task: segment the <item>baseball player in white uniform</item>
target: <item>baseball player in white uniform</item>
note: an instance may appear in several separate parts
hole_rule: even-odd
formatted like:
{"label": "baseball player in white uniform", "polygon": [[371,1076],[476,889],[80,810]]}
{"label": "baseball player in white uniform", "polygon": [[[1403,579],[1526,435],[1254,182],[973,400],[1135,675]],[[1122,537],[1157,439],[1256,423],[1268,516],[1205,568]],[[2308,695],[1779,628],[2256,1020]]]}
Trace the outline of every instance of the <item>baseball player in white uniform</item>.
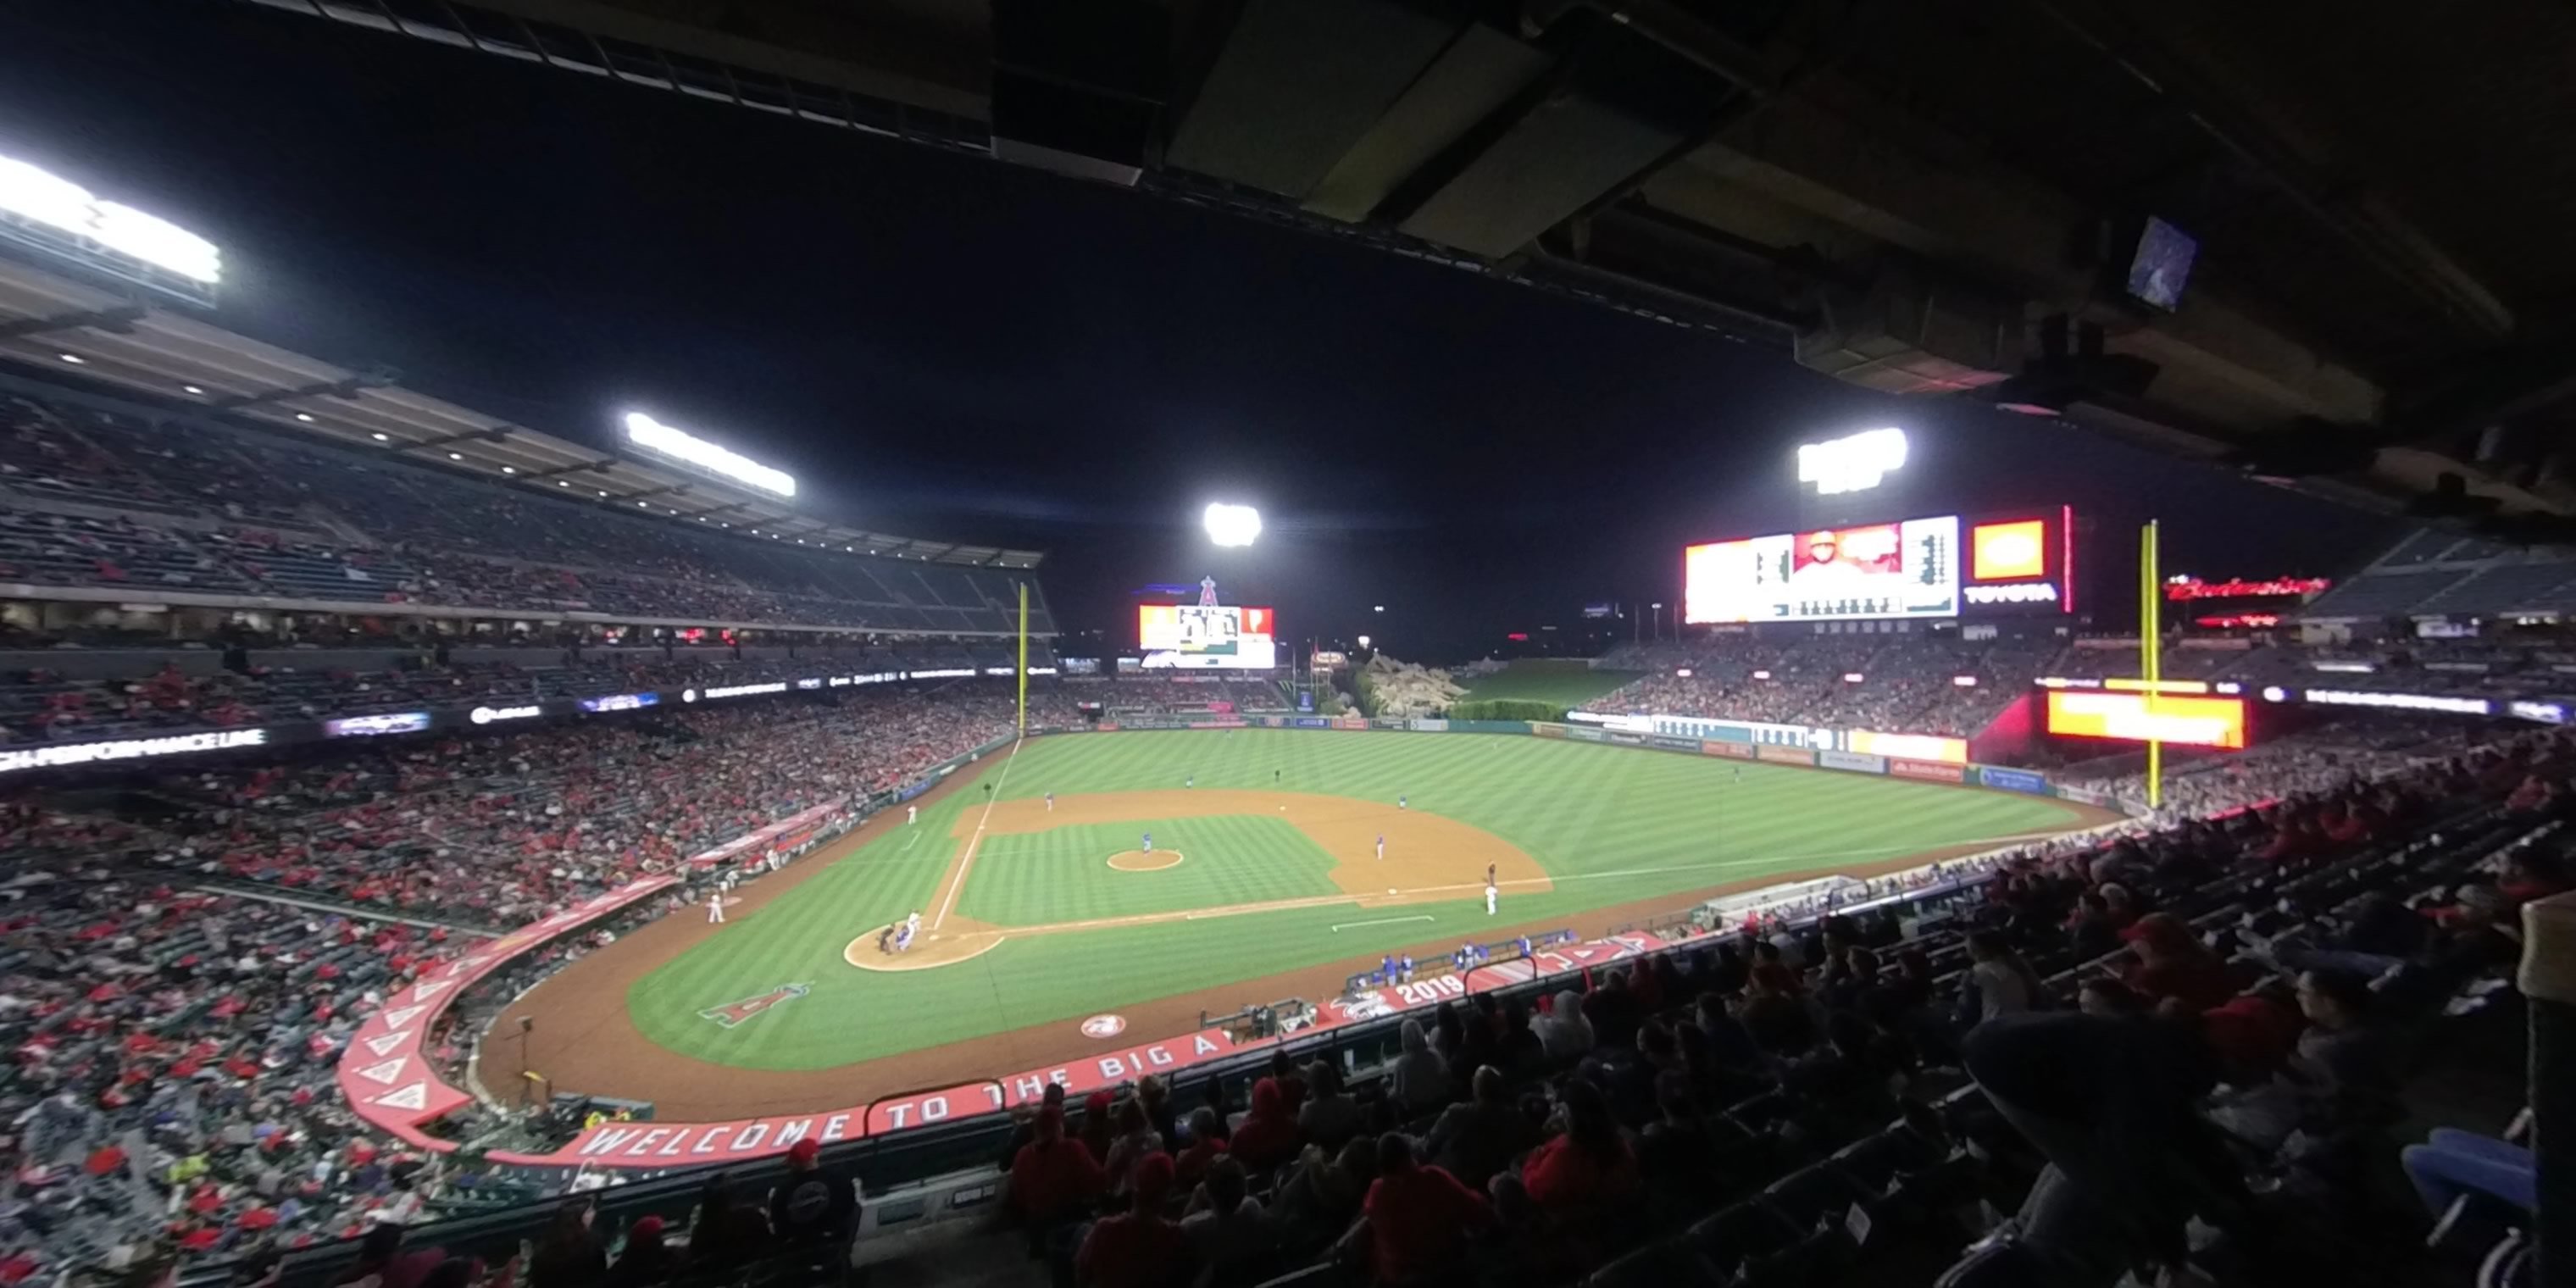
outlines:
{"label": "baseball player in white uniform", "polygon": [[907,825],[911,825],[917,822],[917,815],[918,809],[917,805],[907,805]]}
{"label": "baseball player in white uniform", "polygon": [[1498,896],[1498,886],[1489,879],[1484,891],[1488,917],[1496,915]]}
{"label": "baseball player in white uniform", "polygon": [[725,920],[723,908],[723,895],[721,890],[711,889],[707,896],[708,924],[723,924]]}
{"label": "baseball player in white uniform", "polygon": [[1383,834],[1378,834],[1375,843],[1375,859],[1382,861],[1386,846]]}

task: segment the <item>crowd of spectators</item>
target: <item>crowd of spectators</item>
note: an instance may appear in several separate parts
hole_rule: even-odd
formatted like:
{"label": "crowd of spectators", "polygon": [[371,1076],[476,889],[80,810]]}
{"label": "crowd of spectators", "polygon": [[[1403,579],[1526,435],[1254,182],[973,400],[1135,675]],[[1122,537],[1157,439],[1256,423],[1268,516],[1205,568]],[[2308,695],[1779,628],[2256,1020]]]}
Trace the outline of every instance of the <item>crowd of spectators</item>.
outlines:
{"label": "crowd of spectators", "polygon": [[[0,671],[0,743],[70,741],[392,712],[571,699],[618,693],[786,681],[830,674],[891,674],[901,670],[979,671],[1001,664],[999,652],[954,646],[804,648],[793,653],[772,647],[747,660],[710,649],[679,652],[646,648],[563,652],[552,665],[477,660],[473,650],[449,651],[434,642],[416,654],[361,649],[381,660],[368,666],[317,664],[293,649],[227,649],[222,666],[184,670],[167,652],[139,653],[130,674],[110,678],[78,679],[46,665]],[[1054,708],[1058,687],[1041,681],[1032,699]],[[521,658],[542,648],[495,650]]]}
{"label": "crowd of spectators", "polygon": [[[331,1240],[360,1233],[366,1221],[415,1217],[439,1167],[429,1158],[371,1137],[340,1097],[330,1072],[357,1020],[420,959],[441,952],[450,934],[198,890],[149,876],[39,860],[16,870],[0,907],[0,1038],[10,1057],[0,1076],[0,1162],[7,1164],[8,1198],[0,1204],[0,1276],[53,1280],[74,1267],[115,1266],[158,1245],[212,1255],[255,1241]],[[0,839],[16,850],[78,850],[82,825],[39,818],[17,805],[0,811]]]}
{"label": "crowd of spectators", "polygon": [[366,908],[504,930],[826,801],[860,802],[918,779],[938,764],[1013,734],[1013,698],[1001,683],[963,682],[920,693],[897,685],[844,691],[828,701],[795,701],[625,716],[506,734],[483,732],[333,747],[329,753],[151,776],[148,788],[163,808],[126,823],[122,798],[65,797],[38,787],[2,799],[70,821],[94,818],[100,828],[87,853],[105,862],[143,864],[178,878],[227,878]]}
{"label": "crowd of spectators", "polygon": [[1178,713],[1204,711],[1213,708],[1241,711],[1254,709],[1275,710],[1286,704],[1278,685],[1266,679],[1204,675],[1181,677],[1148,674],[1122,676],[1096,684],[1084,684],[1067,692],[1086,701],[1098,701],[1111,710],[1147,710]]}
{"label": "crowd of spectators", "polygon": [[1967,641],[1954,632],[1915,631],[1902,633],[1826,634],[1792,636],[1714,635],[1687,650],[1687,656],[1669,656],[1677,646],[1659,646],[1658,659],[1669,663],[1579,709],[1600,714],[1658,714],[1964,736],[1977,732],[2013,699],[2021,695],[2061,647],[2055,639],[2014,637]]}
{"label": "crowd of spectators", "polygon": [[1008,631],[1017,619],[1011,574],[832,550],[781,534],[652,518],[649,502],[632,514],[579,500],[569,479],[560,498],[511,481],[470,479],[411,462],[369,459],[343,449],[200,426],[182,433],[91,408],[58,407],[12,397],[0,404],[0,582],[214,592],[343,603],[416,603],[524,611],[575,609],[716,623],[768,623],[884,630]]}

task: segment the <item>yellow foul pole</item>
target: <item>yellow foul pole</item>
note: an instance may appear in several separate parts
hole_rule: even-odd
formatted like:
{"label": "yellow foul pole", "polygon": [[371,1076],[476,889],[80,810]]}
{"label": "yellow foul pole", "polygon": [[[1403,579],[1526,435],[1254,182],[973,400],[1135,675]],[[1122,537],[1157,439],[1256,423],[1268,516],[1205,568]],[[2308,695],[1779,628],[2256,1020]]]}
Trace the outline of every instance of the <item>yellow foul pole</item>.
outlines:
{"label": "yellow foul pole", "polygon": [[1026,582],[1019,582],[1018,587],[1019,620],[1018,625],[1017,705],[1017,729],[1024,737],[1026,729],[1026,692],[1028,684],[1028,587]]}
{"label": "yellow foul pole", "polygon": [[2140,563],[2140,636],[2142,675],[2145,683],[2144,704],[2148,719],[2146,778],[2147,801],[2151,808],[2161,807],[2161,741],[2153,737],[2160,699],[2161,606],[2162,602],[2159,551],[2159,522],[2151,520],[2142,528]]}

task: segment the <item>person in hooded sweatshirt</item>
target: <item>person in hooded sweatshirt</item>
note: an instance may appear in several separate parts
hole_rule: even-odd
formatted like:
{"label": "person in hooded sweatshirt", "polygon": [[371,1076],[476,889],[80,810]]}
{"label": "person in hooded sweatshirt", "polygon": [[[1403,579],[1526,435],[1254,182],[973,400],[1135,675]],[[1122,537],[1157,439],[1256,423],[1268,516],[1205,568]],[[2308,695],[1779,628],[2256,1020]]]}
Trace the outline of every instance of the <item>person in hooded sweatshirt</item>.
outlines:
{"label": "person in hooded sweatshirt", "polygon": [[1297,1125],[1287,1109],[1285,1097],[1275,1077],[1264,1077],[1254,1083],[1249,1114],[1233,1131],[1228,1152],[1250,1172],[1261,1173],[1294,1157],[1300,1141]]}

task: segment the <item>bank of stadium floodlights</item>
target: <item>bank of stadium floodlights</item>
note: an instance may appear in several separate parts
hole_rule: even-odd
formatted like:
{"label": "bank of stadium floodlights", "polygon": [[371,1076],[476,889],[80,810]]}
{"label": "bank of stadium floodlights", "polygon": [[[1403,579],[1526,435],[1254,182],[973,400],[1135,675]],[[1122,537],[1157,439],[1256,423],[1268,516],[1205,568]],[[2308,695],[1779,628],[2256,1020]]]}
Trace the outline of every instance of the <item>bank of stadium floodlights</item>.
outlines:
{"label": "bank of stadium floodlights", "polygon": [[628,443],[647,454],[719,481],[740,484],[790,500],[796,495],[796,479],[785,471],[757,462],[728,448],[660,422],[647,413],[632,410],[620,418]]}
{"label": "bank of stadium floodlights", "polygon": [[101,199],[84,186],[26,161],[0,156],[0,239],[87,269],[168,293],[194,304],[210,305],[223,268],[220,249],[211,241],[168,220],[116,201]]}

